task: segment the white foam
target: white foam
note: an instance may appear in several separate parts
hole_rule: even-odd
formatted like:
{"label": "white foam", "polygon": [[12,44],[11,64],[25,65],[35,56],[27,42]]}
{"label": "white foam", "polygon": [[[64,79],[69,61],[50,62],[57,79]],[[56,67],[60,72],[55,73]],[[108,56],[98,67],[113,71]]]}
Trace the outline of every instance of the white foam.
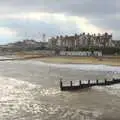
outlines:
{"label": "white foam", "polygon": [[11,100],[15,101],[13,100],[18,100],[18,101],[26,99],[28,97],[32,96],[30,92],[29,91],[37,87],[35,86],[37,85],[34,85],[30,83],[19,80],[13,79],[15,78],[1,77],[0,75],[0,100],[1,102]]}
{"label": "white foam", "polygon": [[2,60],[7,59],[13,59],[13,57],[9,56],[0,56],[1,61]]}
{"label": "white foam", "polygon": [[33,63],[36,64],[45,65],[51,67],[65,68],[76,69],[80,70],[95,71],[105,71],[110,73],[119,74],[120,72],[120,67],[115,66],[103,65],[99,64],[101,65],[89,64],[56,64],[48,63],[40,62],[37,61]]}
{"label": "white foam", "polygon": [[58,89],[50,88],[48,89],[42,89],[40,90],[40,94],[43,96],[48,96],[51,95],[49,96],[53,95],[51,96],[61,93]]}
{"label": "white foam", "polygon": [[104,86],[98,86],[92,87],[92,89],[103,92],[106,92],[111,95],[115,95],[119,97],[120,97],[120,84],[115,84],[117,85],[106,86],[102,87]]}
{"label": "white foam", "polygon": [[[73,70],[77,69],[75,70],[90,71],[97,71],[106,72],[110,74],[119,74],[120,72],[120,67],[116,66],[105,65],[99,64],[98,65],[94,64],[59,64],[47,63],[39,61],[33,60],[35,61],[32,60],[28,60],[30,61],[14,61],[14,63],[25,64],[33,64],[45,66],[51,67],[62,68],[75,69]],[[8,63],[10,63],[8,62],[10,61],[4,61]],[[10,62],[11,63],[11,60]]]}

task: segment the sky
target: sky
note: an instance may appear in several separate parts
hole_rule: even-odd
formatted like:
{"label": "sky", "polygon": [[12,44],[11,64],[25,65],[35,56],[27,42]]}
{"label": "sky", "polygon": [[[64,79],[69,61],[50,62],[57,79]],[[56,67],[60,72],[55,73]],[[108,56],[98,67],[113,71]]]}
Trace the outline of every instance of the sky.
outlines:
{"label": "sky", "polygon": [[76,33],[80,34],[80,33],[84,32],[89,33],[97,33],[95,34],[107,32],[113,35],[113,39],[118,40],[120,40],[120,21],[120,0],[0,0],[0,44],[4,44],[8,43],[25,39],[35,39],[39,41],[42,40],[42,36],[45,32],[47,38],[52,36],[61,35],[72,35]]}

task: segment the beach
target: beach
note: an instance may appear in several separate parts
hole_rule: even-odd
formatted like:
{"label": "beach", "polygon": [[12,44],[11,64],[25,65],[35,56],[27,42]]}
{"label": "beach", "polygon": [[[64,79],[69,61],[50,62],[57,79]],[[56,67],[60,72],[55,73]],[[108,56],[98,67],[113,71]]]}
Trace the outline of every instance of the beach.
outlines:
{"label": "beach", "polygon": [[80,56],[82,57],[76,56],[59,56],[44,54],[37,54],[30,52],[29,54],[24,52],[25,53],[21,53],[21,52],[8,57],[9,56],[2,56],[7,58],[8,59],[1,59],[0,58],[1,62],[2,60],[6,60],[9,59],[8,60],[12,59],[10,60],[23,60],[38,59],[40,61],[48,63],[64,64],[93,64],[100,65],[98,64],[104,65],[119,66],[120,66],[120,56],[112,56],[114,55],[108,56],[109,55],[101,56],[94,56],[84,57]]}
{"label": "beach", "polygon": [[40,60],[44,62],[52,63],[56,63],[69,64],[98,64],[109,65],[116,66],[120,66],[120,57],[119,56],[115,56],[107,57],[109,56],[99,57],[79,57],[65,56],[57,56],[55,57],[54,55],[53,57],[49,57],[41,58]]}

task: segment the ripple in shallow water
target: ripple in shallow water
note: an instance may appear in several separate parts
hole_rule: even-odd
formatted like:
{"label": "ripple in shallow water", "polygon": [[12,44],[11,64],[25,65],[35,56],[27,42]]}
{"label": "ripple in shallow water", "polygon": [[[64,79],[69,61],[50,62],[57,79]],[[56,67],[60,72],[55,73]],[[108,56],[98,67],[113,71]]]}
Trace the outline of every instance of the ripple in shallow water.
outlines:
{"label": "ripple in shallow water", "polygon": [[52,88],[47,88],[49,89],[45,88],[47,89],[42,89],[40,92],[41,95],[44,96],[48,96],[51,95],[49,96],[54,95],[61,93],[58,89]]}
{"label": "ripple in shallow water", "polygon": [[13,78],[1,77],[0,80],[0,119],[3,120],[11,120],[9,119],[16,120],[58,120],[74,120],[72,119],[79,120],[96,120],[97,117],[101,115],[101,114],[98,110],[90,111],[81,107],[80,108],[82,109],[77,109],[70,106],[64,105],[60,105],[56,103],[51,103],[42,101],[39,99],[40,100],[35,99],[37,94],[39,94],[39,98],[42,94],[42,96],[51,96],[56,95],[60,93],[60,91],[54,88],[45,89],[38,85],[34,85],[30,83],[22,81],[19,81]]}
{"label": "ripple in shallow water", "polygon": [[29,101],[34,99],[34,98],[30,91],[34,89],[36,86],[27,82],[19,81],[15,79],[11,78],[4,77],[0,77],[0,109],[1,107],[0,112],[0,117],[1,119],[7,116],[11,116],[17,113],[17,112],[20,108],[21,105],[27,102],[31,102]]}
{"label": "ripple in shallow water", "polygon": [[120,84],[115,84],[117,85],[106,86],[102,87],[104,86],[96,86],[91,88],[99,91],[101,91],[106,92],[111,95],[115,95],[119,97],[120,97]]}

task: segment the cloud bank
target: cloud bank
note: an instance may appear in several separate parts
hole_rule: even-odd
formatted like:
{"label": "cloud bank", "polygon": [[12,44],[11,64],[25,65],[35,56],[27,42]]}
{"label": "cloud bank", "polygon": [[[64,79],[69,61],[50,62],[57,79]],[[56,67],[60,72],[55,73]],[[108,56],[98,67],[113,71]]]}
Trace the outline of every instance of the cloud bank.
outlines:
{"label": "cloud bank", "polygon": [[5,1],[0,1],[0,15],[1,13],[0,20],[0,42],[3,43],[11,42],[15,40],[18,40],[26,38],[31,38],[41,40],[42,37],[41,37],[44,32],[48,37],[51,36],[59,34],[73,34],[82,32],[99,33],[103,33],[107,31],[109,33],[113,33],[113,38],[115,39],[119,39],[120,37],[119,33],[120,31],[120,23],[119,25],[120,17],[120,1],[118,0],[65,0],[33,0],[3,0]]}

